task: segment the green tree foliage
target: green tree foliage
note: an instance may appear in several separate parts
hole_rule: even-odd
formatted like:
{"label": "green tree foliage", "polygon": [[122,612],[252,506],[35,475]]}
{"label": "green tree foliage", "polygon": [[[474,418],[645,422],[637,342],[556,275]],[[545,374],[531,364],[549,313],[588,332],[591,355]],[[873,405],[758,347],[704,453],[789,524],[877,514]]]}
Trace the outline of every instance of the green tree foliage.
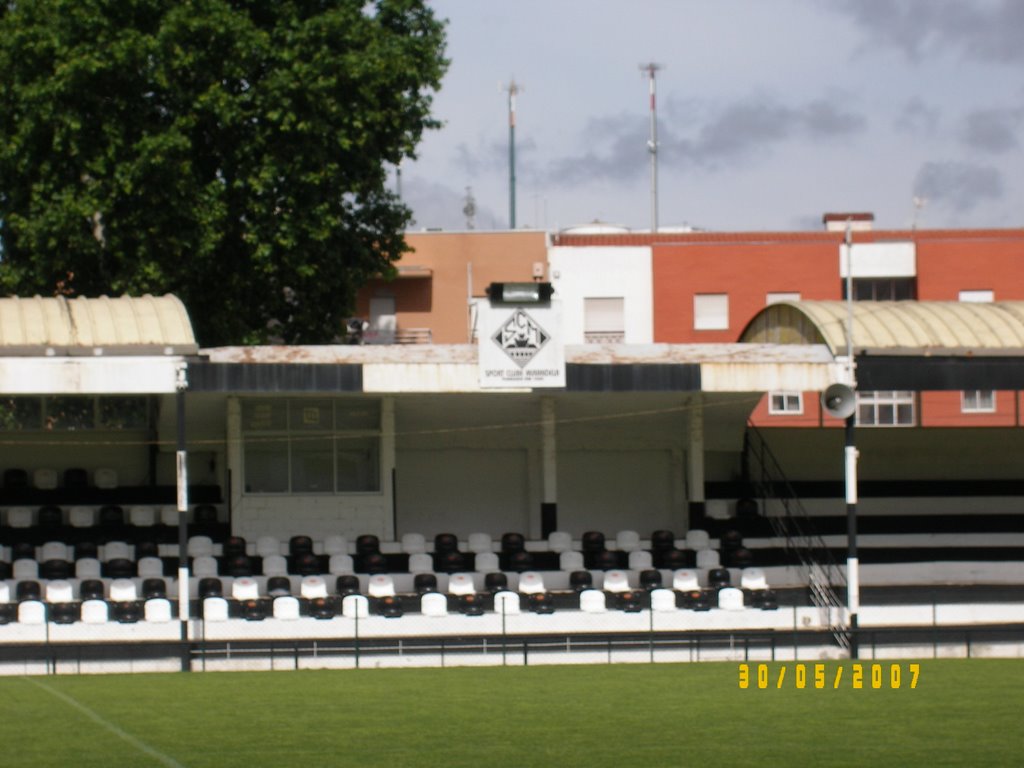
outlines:
{"label": "green tree foliage", "polygon": [[15,295],[176,293],[185,301],[202,344],[257,343],[275,335],[291,343],[327,342],[340,334],[357,290],[370,276],[393,271],[392,263],[406,248],[402,234],[411,214],[386,187],[386,168],[412,155],[424,131],[438,126],[428,111],[445,69],[443,25],[421,0],[0,0],[0,290]]}

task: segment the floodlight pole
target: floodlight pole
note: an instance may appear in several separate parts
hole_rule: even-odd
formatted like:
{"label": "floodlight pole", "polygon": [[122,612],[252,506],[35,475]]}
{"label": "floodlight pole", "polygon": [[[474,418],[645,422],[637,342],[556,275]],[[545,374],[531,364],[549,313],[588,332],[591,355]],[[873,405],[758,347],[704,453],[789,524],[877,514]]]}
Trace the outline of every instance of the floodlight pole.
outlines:
{"label": "floodlight pole", "polygon": [[[859,562],[857,550],[857,466],[858,452],[855,445],[856,407],[845,421],[844,451],[847,524],[847,601],[849,613],[850,641],[850,659],[859,659],[858,623],[859,603]],[[852,226],[848,218],[845,231],[847,304],[846,323],[847,358],[847,384],[856,392],[855,368],[853,354],[853,335]]]}
{"label": "floodlight pole", "polygon": [[178,607],[180,626],[181,654],[181,671],[191,671],[191,658],[188,627],[189,617],[189,575],[188,552],[188,493],[185,408],[186,400],[185,396],[188,385],[186,365],[182,363],[176,371],[176,409],[177,423],[176,478],[177,493],[179,561],[178,568]]}

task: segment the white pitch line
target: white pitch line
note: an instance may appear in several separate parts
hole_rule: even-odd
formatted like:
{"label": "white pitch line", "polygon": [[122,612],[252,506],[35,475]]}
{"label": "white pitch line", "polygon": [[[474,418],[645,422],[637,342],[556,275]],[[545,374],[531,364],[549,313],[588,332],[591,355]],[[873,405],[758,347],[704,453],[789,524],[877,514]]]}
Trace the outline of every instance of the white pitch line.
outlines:
{"label": "white pitch line", "polygon": [[137,749],[153,758],[169,768],[186,768],[181,763],[151,747],[114,724],[104,719],[97,713],[68,695],[55,689],[43,682],[33,678],[23,678],[69,705],[73,707],[90,719]]}

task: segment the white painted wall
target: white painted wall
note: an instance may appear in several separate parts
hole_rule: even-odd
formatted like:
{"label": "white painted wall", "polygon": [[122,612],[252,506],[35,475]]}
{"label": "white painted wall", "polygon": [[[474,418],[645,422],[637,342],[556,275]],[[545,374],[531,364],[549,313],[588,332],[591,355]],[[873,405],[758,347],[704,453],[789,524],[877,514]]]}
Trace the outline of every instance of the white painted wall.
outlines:
{"label": "white painted wall", "polygon": [[650,247],[555,247],[549,248],[549,272],[556,296],[561,300],[563,309],[562,330],[565,344],[583,344],[584,298],[624,297],[625,344],[653,343],[652,260]]}

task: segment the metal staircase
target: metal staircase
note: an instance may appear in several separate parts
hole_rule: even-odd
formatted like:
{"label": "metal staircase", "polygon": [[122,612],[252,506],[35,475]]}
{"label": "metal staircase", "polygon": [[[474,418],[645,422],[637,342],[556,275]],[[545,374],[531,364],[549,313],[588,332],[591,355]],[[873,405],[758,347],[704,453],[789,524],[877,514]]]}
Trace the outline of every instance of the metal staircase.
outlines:
{"label": "metal staircase", "polygon": [[846,591],[846,578],[827,547],[760,432],[749,421],[745,437],[744,472],[755,497],[762,501],[764,515],[771,525],[775,536],[783,540],[788,554],[799,563],[804,577],[808,584],[811,603],[827,614],[830,630],[839,646],[848,650],[850,646],[850,636],[845,601],[839,596]]}

